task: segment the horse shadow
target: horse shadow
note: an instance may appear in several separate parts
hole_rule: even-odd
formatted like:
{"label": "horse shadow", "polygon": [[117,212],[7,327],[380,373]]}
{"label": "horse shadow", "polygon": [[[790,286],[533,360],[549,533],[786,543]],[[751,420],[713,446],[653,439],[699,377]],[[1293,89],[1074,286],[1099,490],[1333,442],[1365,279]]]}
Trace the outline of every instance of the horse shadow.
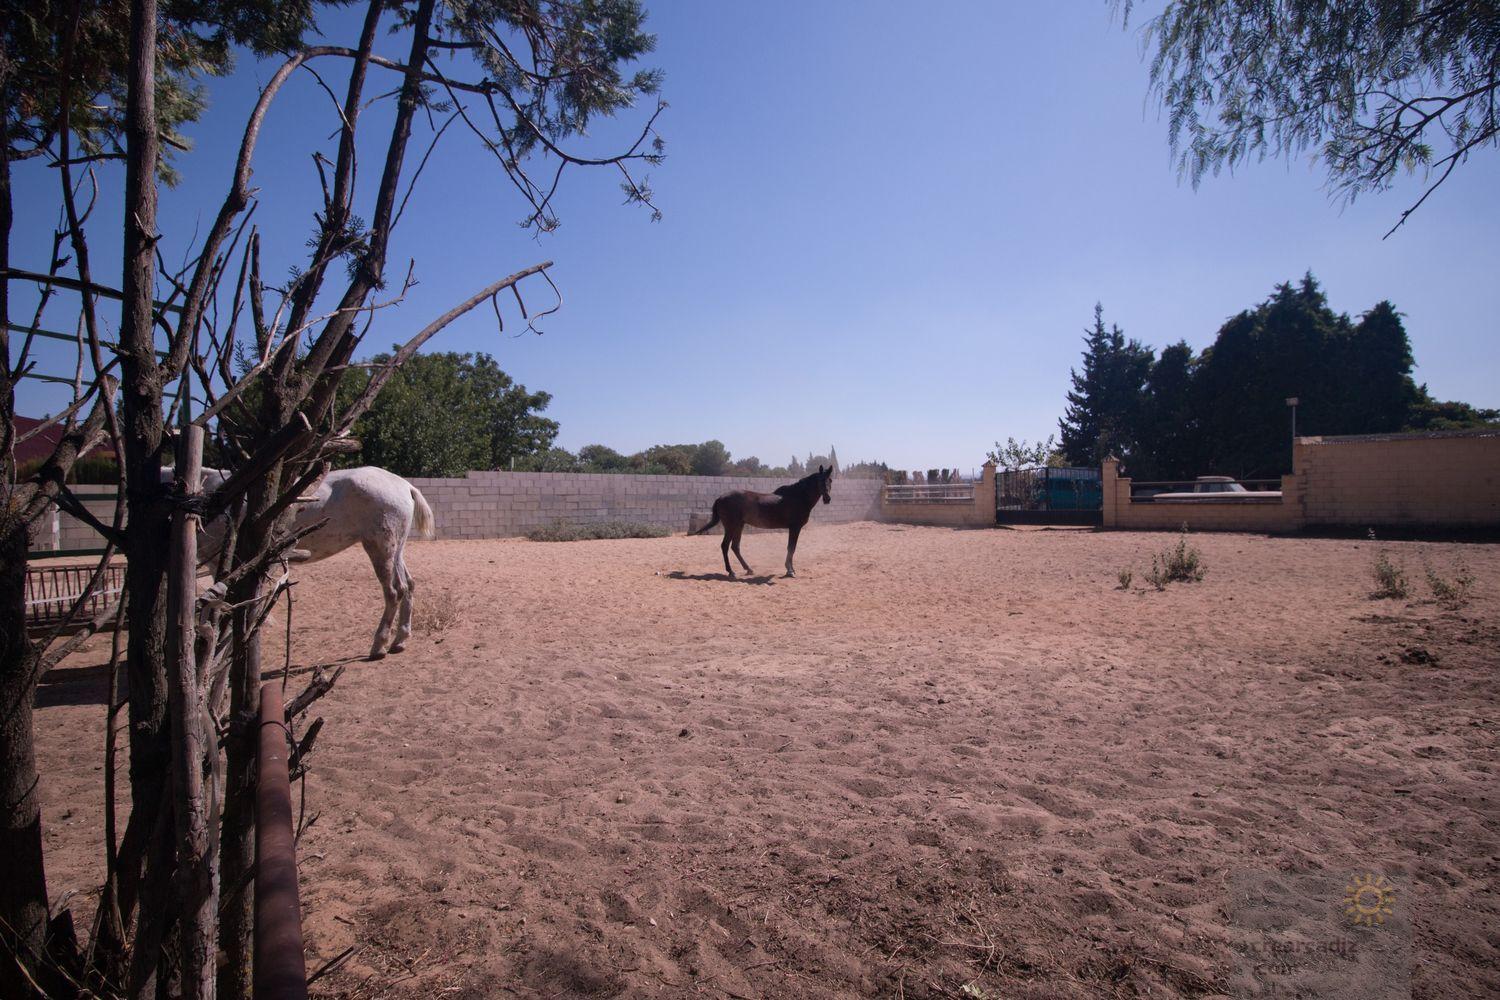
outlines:
{"label": "horse shadow", "polygon": [[373,658],[363,655],[354,655],[324,662],[315,662],[303,664],[293,663],[289,669],[277,668],[263,671],[261,677],[262,681],[278,680],[284,677],[292,678],[311,674],[317,670],[330,670],[360,664],[372,665],[383,662],[389,654],[400,657],[401,653],[383,654],[379,657]]}
{"label": "horse shadow", "polygon": [[690,581],[749,584],[763,586],[775,585],[775,577],[770,574],[731,577],[724,574],[688,574],[683,571],[679,570],[666,574],[669,579]]}

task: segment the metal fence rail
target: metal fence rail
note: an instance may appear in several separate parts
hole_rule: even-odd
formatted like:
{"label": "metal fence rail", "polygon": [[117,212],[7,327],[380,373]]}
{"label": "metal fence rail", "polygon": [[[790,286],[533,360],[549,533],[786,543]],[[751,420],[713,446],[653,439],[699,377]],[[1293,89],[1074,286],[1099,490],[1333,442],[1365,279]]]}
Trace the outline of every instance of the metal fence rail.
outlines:
{"label": "metal fence rail", "polygon": [[886,503],[927,504],[973,504],[975,496],[975,486],[971,483],[954,483],[956,484],[898,485],[887,485],[883,487],[883,495]]}
{"label": "metal fence rail", "polygon": [[[83,593],[94,573],[94,564],[58,567],[27,567],[24,596],[26,623],[29,628],[53,626],[63,621],[74,604]],[[99,587],[86,601],[79,619],[80,623],[89,621],[112,608],[117,603],[123,587],[124,565],[112,564],[105,568]]]}

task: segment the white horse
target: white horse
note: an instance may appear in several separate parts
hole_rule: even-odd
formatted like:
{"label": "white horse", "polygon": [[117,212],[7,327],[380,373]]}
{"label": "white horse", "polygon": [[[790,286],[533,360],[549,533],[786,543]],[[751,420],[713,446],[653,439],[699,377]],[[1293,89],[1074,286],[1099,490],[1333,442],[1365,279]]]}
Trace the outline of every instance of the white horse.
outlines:
{"label": "white horse", "polygon": [[[370,659],[379,659],[387,651],[400,652],[411,633],[414,581],[403,559],[406,542],[413,531],[423,539],[434,537],[434,514],[420,491],[406,480],[386,470],[369,466],[329,472],[317,486],[310,501],[297,504],[293,530],[327,519],[327,523],[303,537],[289,555],[293,562],[311,562],[325,559],[357,543],[363,546],[383,590],[385,608],[372,644]],[[207,527],[200,536],[200,563],[215,559],[227,528],[221,524]],[[208,493],[218,488],[226,478],[224,472],[205,468],[203,486]],[[169,468],[162,471],[163,481],[171,481],[174,472]]]}

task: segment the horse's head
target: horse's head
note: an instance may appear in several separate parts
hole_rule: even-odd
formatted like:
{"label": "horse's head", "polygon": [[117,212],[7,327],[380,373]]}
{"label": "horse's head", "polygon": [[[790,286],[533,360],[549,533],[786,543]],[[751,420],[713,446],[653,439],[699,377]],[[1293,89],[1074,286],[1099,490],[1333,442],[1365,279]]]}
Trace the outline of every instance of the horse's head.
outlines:
{"label": "horse's head", "polygon": [[830,490],[833,471],[831,467],[825,469],[822,465],[820,465],[818,475],[819,477],[817,483],[818,487],[821,492],[822,501],[825,505],[831,503],[831,499]]}

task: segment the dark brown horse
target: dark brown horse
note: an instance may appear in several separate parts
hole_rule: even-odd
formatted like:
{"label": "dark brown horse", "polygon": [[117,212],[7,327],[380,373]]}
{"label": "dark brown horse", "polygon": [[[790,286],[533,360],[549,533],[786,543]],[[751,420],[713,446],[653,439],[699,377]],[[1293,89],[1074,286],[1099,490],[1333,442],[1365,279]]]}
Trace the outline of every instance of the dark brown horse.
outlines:
{"label": "dark brown horse", "polygon": [[731,548],[747,574],[754,574],[740,553],[740,541],[745,525],[773,529],[785,528],[790,532],[786,561],[786,576],[794,577],[793,558],[799,535],[819,497],[826,504],[831,502],[830,489],[832,469],[820,466],[819,471],[794,483],[779,487],[771,495],[750,491],[733,491],[718,498],[713,504],[711,521],[695,534],[703,534],[722,522],[724,527],[724,538],[721,545],[726,571],[731,579],[735,577],[729,561],[729,552]]}

